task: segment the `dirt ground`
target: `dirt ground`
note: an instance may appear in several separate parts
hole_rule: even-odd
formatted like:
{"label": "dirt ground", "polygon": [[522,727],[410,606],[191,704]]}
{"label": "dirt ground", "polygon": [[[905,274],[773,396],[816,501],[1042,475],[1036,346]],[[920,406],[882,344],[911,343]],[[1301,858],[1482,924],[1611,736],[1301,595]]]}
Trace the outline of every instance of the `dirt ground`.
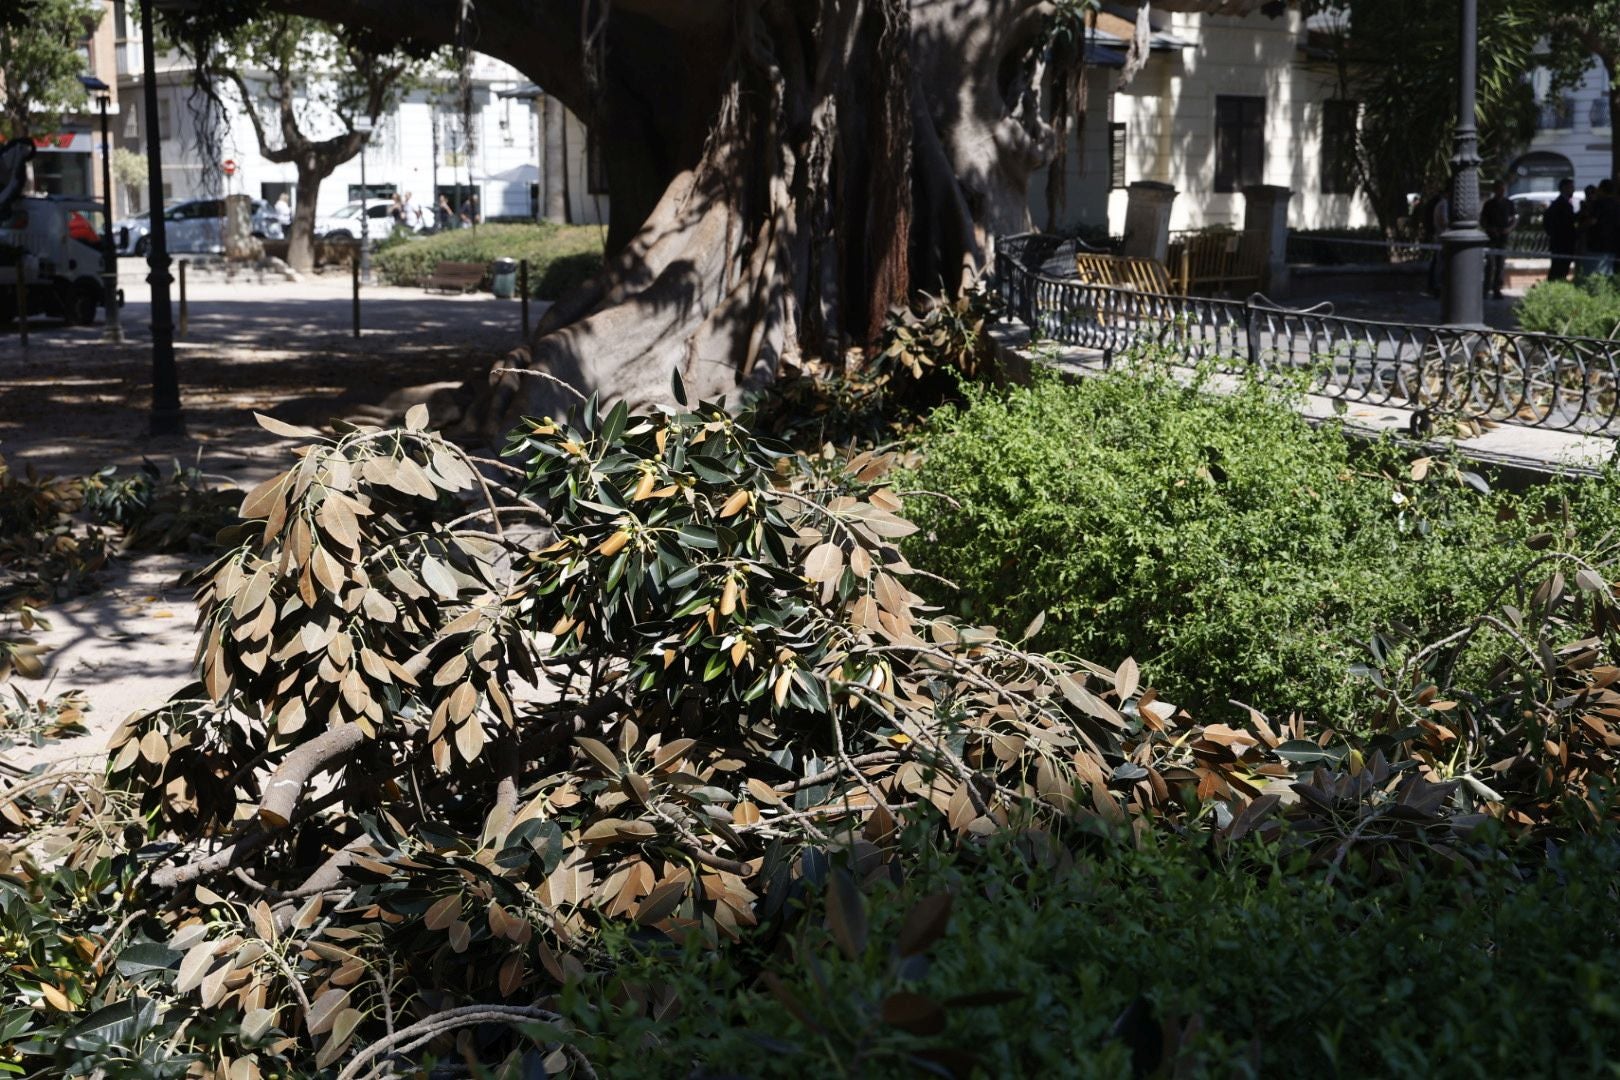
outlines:
{"label": "dirt ground", "polygon": [[[222,482],[247,487],[287,465],[289,443],[261,430],[251,415],[257,410],[310,426],[423,384],[455,384],[478,377],[522,340],[519,304],[476,294],[463,297],[432,296],[415,289],[378,287],[364,291],[362,338],[352,337],[350,279],[318,278],[299,283],[194,281],[188,289],[188,327],[176,348],[187,434],[157,439],[147,434],[151,371],[149,305],[141,268],[126,260],[120,279],[129,299],[121,318],[130,340],[118,347],[101,343],[101,326],[80,328],[35,319],[25,351],[12,327],[0,326],[0,452],[12,467],[60,475],[82,474],[110,465],[135,468],[146,457],[167,469],[171,459],[198,465]],[[97,761],[111,731],[130,712],[155,705],[190,681],[196,609],[178,578],[201,560],[179,556],[150,555],[118,559],[103,575],[100,590],[46,609],[52,628],[35,636],[51,647],[46,680],[12,682],[30,696],[83,690],[90,703],[87,735],[37,748],[14,748],[0,754],[5,764],[26,769],[46,762]]]}

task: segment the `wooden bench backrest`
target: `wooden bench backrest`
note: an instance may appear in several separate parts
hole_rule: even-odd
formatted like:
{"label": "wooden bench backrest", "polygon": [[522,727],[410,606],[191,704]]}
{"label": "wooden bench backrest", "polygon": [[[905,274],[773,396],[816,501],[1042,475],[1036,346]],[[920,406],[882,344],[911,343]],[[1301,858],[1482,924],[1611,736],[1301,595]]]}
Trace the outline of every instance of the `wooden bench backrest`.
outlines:
{"label": "wooden bench backrest", "polygon": [[1170,245],[1170,263],[1176,270],[1176,289],[1184,295],[1207,291],[1228,291],[1234,288],[1259,289],[1264,275],[1267,254],[1257,235],[1237,232],[1217,232],[1183,236]]}
{"label": "wooden bench backrest", "polygon": [[475,277],[481,281],[486,271],[485,264],[480,262],[471,262],[442,260],[436,264],[432,276],[436,278],[459,279]]}
{"label": "wooden bench backrest", "polygon": [[1171,291],[1170,275],[1164,266],[1155,260],[1140,257],[1085,253],[1076,256],[1077,273],[1081,281],[1091,284],[1130,288],[1142,292],[1165,294]]}

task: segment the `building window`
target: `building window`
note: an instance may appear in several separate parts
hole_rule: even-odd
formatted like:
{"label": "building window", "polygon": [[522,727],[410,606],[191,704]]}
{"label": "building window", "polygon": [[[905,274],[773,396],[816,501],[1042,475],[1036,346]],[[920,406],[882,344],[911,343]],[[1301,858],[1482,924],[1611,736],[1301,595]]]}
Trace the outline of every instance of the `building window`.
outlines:
{"label": "building window", "polygon": [[1345,100],[1328,100],[1323,103],[1320,186],[1324,194],[1352,194],[1356,187],[1356,156],[1359,103]]}
{"label": "building window", "polygon": [[1576,109],[1574,98],[1566,95],[1557,98],[1541,101],[1538,106],[1537,130],[1557,131],[1574,129]]}
{"label": "building window", "polygon": [[594,129],[587,129],[586,164],[586,181],[587,193],[593,195],[602,195],[608,193],[605,158],[601,142]]}
{"label": "building window", "polygon": [[1229,193],[1241,190],[1244,186],[1262,183],[1265,145],[1265,97],[1218,96],[1216,100],[1215,163],[1214,190],[1218,193]]}
{"label": "building window", "polygon": [[1127,141],[1127,124],[1115,122],[1109,124],[1108,162],[1109,170],[1109,186],[1111,190],[1127,187],[1126,161]]}

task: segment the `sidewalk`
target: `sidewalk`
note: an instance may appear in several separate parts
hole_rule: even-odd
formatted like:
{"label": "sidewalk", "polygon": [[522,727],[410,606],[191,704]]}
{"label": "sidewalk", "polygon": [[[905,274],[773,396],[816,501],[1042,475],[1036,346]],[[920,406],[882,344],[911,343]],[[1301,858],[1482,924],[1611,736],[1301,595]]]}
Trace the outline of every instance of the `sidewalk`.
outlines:
{"label": "sidewalk", "polygon": [[[15,465],[56,473],[92,471],[109,464],[134,467],[147,455],[166,467],[172,457],[189,464],[200,454],[207,470],[242,478],[258,474],[280,457],[272,438],[253,422],[252,411],[271,413],[300,424],[320,424],[357,406],[379,403],[394,390],[430,384],[453,386],[485,374],[493,363],[522,342],[520,304],[481,294],[450,296],[427,294],[417,288],[370,286],[362,292],[362,337],[353,337],[351,283],[348,274],[315,275],[301,282],[195,282],[188,290],[187,327],[177,335],[176,353],[187,434],[182,439],[147,436],[151,389],[150,307],[143,265],[126,259],[119,278],[128,300],[120,315],[127,342],[105,346],[101,326],[77,327],[35,319],[26,350],[13,329],[0,326],[0,452]],[[531,303],[531,320],[538,321],[547,304]],[[177,287],[173,304],[177,324],[180,312]]]}

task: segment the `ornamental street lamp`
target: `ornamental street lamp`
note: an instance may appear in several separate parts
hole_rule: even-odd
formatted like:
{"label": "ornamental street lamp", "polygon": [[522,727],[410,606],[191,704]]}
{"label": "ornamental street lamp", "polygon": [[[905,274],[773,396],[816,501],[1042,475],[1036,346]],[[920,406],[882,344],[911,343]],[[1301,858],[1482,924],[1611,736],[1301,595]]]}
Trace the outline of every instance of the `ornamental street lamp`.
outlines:
{"label": "ornamental street lamp", "polygon": [[144,132],[147,144],[149,221],[148,260],[151,293],[153,356],[153,391],[149,428],[151,435],[177,435],[185,432],[174,346],[174,329],[170,293],[172,279],[166,241],[162,185],[161,133],[158,127],[158,106],[153,19],[154,1],[140,4],[143,60]]}
{"label": "ornamental street lamp", "polygon": [[117,344],[124,342],[117,299],[117,254],[113,238],[113,215],[110,158],[109,116],[110,86],[95,76],[81,75],[80,81],[87,91],[97,95],[100,116],[104,222],[103,235],[103,292],[105,315],[102,342]]}
{"label": "ornamental street lamp", "polygon": [[1484,256],[1489,237],[1479,228],[1480,206],[1478,169],[1480,164],[1476,118],[1477,0],[1461,0],[1458,114],[1454,137],[1453,169],[1448,228],[1440,237],[1446,274],[1444,322],[1455,325],[1484,326]]}
{"label": "ornamental street lamp", "polygon": [[369,117],[360,117],[353,123],[353,130],[362,136],[360,151],[361,179],[362,194],[361,201],[361,234],[359,258],[361,280],[368,285],[372,284],[370,259],[369,214],[370,191],[366,176],[366,147],[374,127],[374,120]]}

